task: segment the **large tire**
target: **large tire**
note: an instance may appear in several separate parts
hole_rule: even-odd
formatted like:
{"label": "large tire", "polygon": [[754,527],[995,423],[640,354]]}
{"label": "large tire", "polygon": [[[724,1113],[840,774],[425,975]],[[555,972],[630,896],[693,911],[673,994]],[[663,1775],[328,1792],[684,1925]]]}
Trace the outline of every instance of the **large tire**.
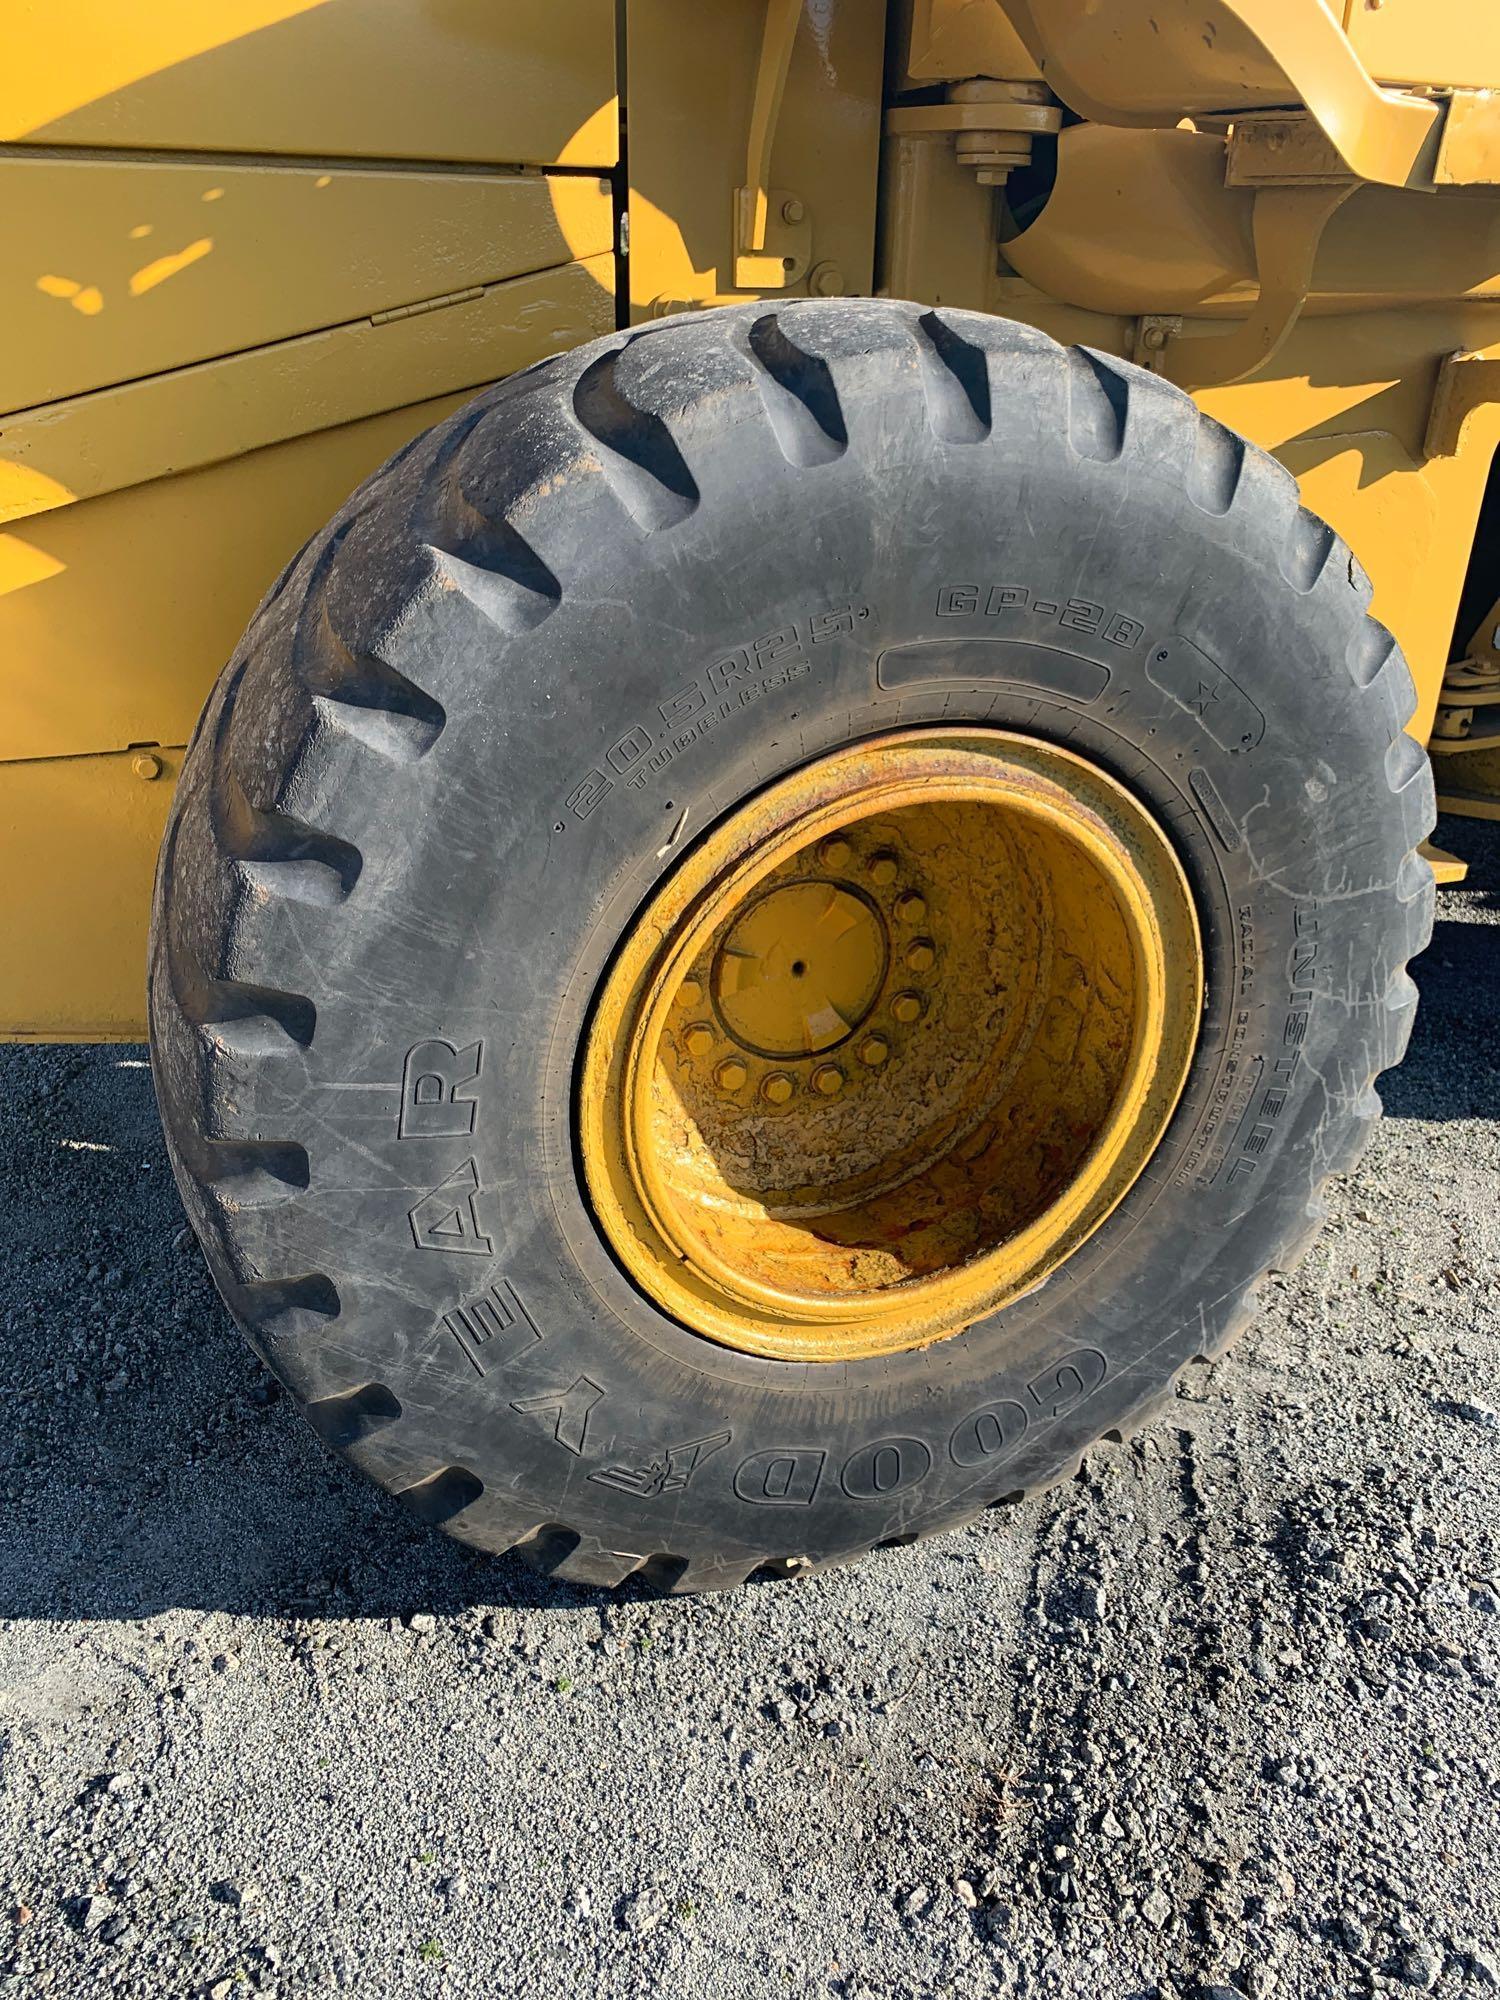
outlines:
{"label": "large tire", "polygon": [[[1150,373],[1006,322],[891,301],[732,307],[601,340],[495,387],[377,473],[281,577],[216,688],[185,764],[159,871],[150,994],[155,1077],[180,1190],[230,1310],[324,1438],[432,1523],[571,1580],[713,1588],[927,1534],[1060,1478],[1092,1441],[1135,1425],[1192,1357],[1218,1354],[1251,1313],[1258,1279],[1299,1256],[1317,1227],[1324,1180],[1353,1167],[1380,1110],[1372,1079],[1402,1056],[1416,997],[1404,967],[1430,933],[1432,784],[1409,720],[1412,682],[1350,551],[1300,505],[1293,477]],[[706,1340],[661,1313],[623,1275],[593,1219],[576,1156],[572,1088],[590,1001],[624,927],[691,837],[776,777],[853,740],[932,721],[981,723],[1067,744],[1131,790],[1170,831],[1196,903],[1207,972],[1201,1034],[1180,1104],[1146,1174],[1046,1286],[933,1346],[835,1365],[766,1359]],[[729,656],[751,663],[712,728],[674,728],[681,690]],[[943,669],[881,674],[879,657],[956,634],[1010,642],[957,649]],[[439,1099],[418,1114],[411,1063],[440,1072]]]}

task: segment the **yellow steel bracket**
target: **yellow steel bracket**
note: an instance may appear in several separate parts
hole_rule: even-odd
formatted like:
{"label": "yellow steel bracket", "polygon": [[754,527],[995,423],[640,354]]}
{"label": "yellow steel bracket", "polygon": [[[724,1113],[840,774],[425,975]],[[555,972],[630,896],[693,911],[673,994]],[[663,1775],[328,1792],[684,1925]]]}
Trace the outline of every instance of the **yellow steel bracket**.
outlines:
{"label": "yellow steel bracket", "polygon": [[1466,657],[1448,666],[1440,693],[1429,749],[1434,756],[1455,756],[1467,752],[1500,750],[1500,600],[1489,609],[1470,639]]}
{"label": "yellow steel bracket", "polygon": [[1470,657],[1449,666],[1442,686],[1429,749],[1433,755],[1458,754],[1468,750],[1500,748],[1500,661]]}
{"label": "yellow steel bracket", "polygon": [[1485,351],[1458,351],[1446,357],[1440,365],[1429,414],[1423,450],[1426,457],[1453,457],[1459,453],[1467,424],[1476,411],[1500,401],[1500,349]]}
{"label": "yellow steel bracket", "polygon": [[1329,8],[1303,0],[1223,0],[1224,7],[1268,52],[1332,144],[1347,170],[1358,179],[1403,187],[1421,170],[1439,119],[1439,107],[1433,101],[1383,90],[1373,81]]}
{"label": "yellow steel bracket", "polygon": [[1434,761],[1439,810],[1461,817],[1500,820],[1500,602],[1492,604],[1470,638],[1466,656],[1448,666],[1440,692],[1428,749]]}
{"label": "yellow steel bracket", "polygon": [[951,131],[960,164],[972,168],[981,184],[1003,185],[1011,169],[1028,164],[1035,135],[1055,135],[1061,128],[1062,112],[1045,85],[1033,81],[984,79],[951,87],[948,102],[896,108],[885,114],[884,129],[892,137]]}
{"label": "yellow steel bracket", "polygon": [[1246,320],[1229,333],[1168,342],[1166,336],[1180,328],[1181,320],[1144,321],[1136,357],[1180,385],[1196,389],[1239,382],[1256,373],[1277,354],[1295,326],[1308,295],[1318,246],[1327,222],[1358,184],[1351,179],[1310,185],[1266,186],[1257,191],[1252,214],[1252,230],[1259,282],[1259,298]]}
{"label": "yellow steel bracket", "polygon": [[[1287,82],[1287,101],[1303,103],[1327,136],[1346,170],[1358,179],[1396,186],[1429,185],[1443,111],[1437,101],[1382,89],[1370,76],[1330,7],[1321,0],[1199,0],[1194,10],[1204,46],[1211,51],[1219,37],[1248,36]],[[1098,55],[1099,37],[1082,37],[1081,47],[1094,52],[1094,60],[1078,60],[1069,31],[1079,14],[1101,10],[1057,6],[1054,0],[1008,0],[1007,12],[1053,91],[1076,113],[1097,123],[1175,123],[1160,109],[1129,108],[1129,93],[1112,103],[1112,73]],[[1157,47],[1159,0],[1114,0],[1108,12],[1118,50]],[[1200,102],[1204,77],[1175,72],[1172,54],[1154,58],[1162,102]],[[1121,59],[1121,72],[1133,83],[1129,62]]]}
{"label": "yellow steel bracket", "polygon": [[[804,204],[790,191],[774,190],[769,186],[772,151],[802,8],[802,0],[767,0],[748,134],[745,183],[735,190],[734,241],[734,287],[741,290],[762,291],[782,288],[798,279],[807,268],[810,234]],[[782,239],[784,228],[796,233],[790,242]]]}

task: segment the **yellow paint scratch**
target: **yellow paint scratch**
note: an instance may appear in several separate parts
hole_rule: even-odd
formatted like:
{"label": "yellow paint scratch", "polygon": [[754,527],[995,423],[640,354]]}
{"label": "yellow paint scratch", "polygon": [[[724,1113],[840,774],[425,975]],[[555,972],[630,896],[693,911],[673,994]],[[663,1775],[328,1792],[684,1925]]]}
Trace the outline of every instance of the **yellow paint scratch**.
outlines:
{"label": "yellow paint scratch", "polygon": [[154,260],[132,274],[129,280],[129,289],[132,296],[139,296],[176,275],[209,253],[213,247],[213,238],[201,238],[179,251]]}

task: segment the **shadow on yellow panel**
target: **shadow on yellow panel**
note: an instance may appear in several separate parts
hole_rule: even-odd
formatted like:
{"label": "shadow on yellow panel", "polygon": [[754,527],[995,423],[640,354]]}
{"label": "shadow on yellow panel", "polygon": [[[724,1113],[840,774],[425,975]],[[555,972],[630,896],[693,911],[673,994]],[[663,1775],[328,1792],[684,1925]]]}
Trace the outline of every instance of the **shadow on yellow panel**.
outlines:
{"label": "shadow on yellow panel", "polygon": [[225,0],[209,9],[196,0],[158,0],[149,8],[100,7],[95,0],[49,0],[45,31],[14,35],[0,82],[0,131],[7,141],[37,136],[88,105],[204,53],[328,4],[330,0]]}
{"label": "shadow on yellow panel", "polygon": [[0,532],[0,597],[6,596],[63,573],[66,566],[61,560],[10,532]]}
{"label": "shadow on yellow panel", "polygon": [[331,158],[553,164],[572,140],[568,165],[610,167],[617,157],[613,0],[251,0],[162,0],[126,7],[117,0],[52,0],[25,11],[25,27],[9,32],[0,77],[0,142]]}

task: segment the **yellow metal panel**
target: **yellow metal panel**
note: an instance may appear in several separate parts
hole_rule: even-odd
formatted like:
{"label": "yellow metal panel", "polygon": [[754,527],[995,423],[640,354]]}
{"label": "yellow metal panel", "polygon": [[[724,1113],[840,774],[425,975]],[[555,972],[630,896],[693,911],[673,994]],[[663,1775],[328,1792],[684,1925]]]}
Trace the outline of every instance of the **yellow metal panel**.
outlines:
{"label": "yellow metal panel", "polygon": [[[0,441],[0,521],[0,588],[0,917],[7,946],[0,1033],[35,1037],[141,1035],[146,921],[156,847],[180,753],[129,747],[181,743],[256,602],[290,556],[370,470],[478,386],[614,325],[612,192],[599,176],[618,160],[613,0],[154,0],[17,0],[6,20],[0,86],[0,374],[0,408],[16,411]],[[403,168],[400,161],[451,162],[467,171]]]}
{"label": "yellow metal panel", "polygon": [[143,1040],[147,927],[156,854],[182,751],[176,746],[155,752],[0,765],[0,931],[7,943],[5,979],[0,987],[0,1036],[23,1039]]}
{"label": "yellow metal panel", "polygon": [[[69,489],[109,495],[37,514],[0,538],[0,624],[0,755],[14,758],[73,754],[186,734],[210,682],[259,597],[285,560],[374,466],[432,417],[410,409],[441,390],[464,391],[591,337],[613,323],[609,296],[598,274],[572,268],[496,288],[478,301],[371,329],[368,323],[268,350],[74,401],[52,423],[25,418],[9,437],[20,457],[42,453]],[[380,410],[395,413],[383,426],[350,422]],[[159,476],[192,464],[212,469],[173,478]],[[274,452],[256,448],[294,437],[303,443]]]}
{"label": "yellow metal panel", "polygon": [[1500,87],[1500,10],[1486,0],[1388,0],[1376,7],[1370,0],[1344,0],[1344,26],[1358,56],[1371,74],[1383,83],[1419,86],[1482,88]]}
{"label": "yellow metal panel", "polygon": [[[0,994],[0,1038],[143,1040],[145,955],[152,872],[181,749],[215,677],[259,600],[286,562],[359,482],[411,437],[461,406],[466,397],[454,394],[48,516],[33,532],[47,535],[48,549],[0,534],[0,588],[16,586],[0,610],[0,654],[19,669],[20,719],[42,721],[48,738],[149,745],[161,773],[139,775],[140,750],[0,762],[0,935],[7,940]],[[21,595],[21,567],[29,568],[36,594]]]}
{"label": "yellow metal panel", "polygon": [[606,257],[475,290],[439,308],[370,319],[23,412],[6,424],[0,444],[0,522],[14,520],[224,458],[502,375],[592,337],[613,325],[612,260]]}
{"label": "yellow metal panel", "polygon": [[538,175],[406,172],[14,156],[0,161],[0,409],[23,408],[275,341],[385,309],[610,251],[613,208],[608,184],[590,176],[569,184],[566,236],[555,211],[551,182]]}
{"label": "yellow metal panel", "polygon": [[0,139],[98,147],[608,166],[617,160],[613,0],[212,0],[20,0],[8,10],[0,82]]}
{"label": "yellow metal panel", "polygon": [[1440,186],[1479,184],[1490,186],[1500,183],[1500,97],[1491,91],[1458,91],[1450,97],[1433,180]]}
{"label": "yellow metal panel", "polygon": [[217,466],[58,511],[0,536],[0,584],[12,586],[0,600],[0,655],[8,664],[0,686],[0,741],[6,758],[54,757],[117,749],[132,743],[186,739],[212,683],[261,597],[302,542],[320,527],[362,479],[417,432],[466,400],[456,394],[252,453]]}
{"label": "yellow metal panel", "polygon": [[[744,183],[766,0],[719,0],[711,7],[685,8],[679,0],[631,0],[627,13],[629,43],[631,303],[634,318],[744,293],[735,293],[735,190]],[[769,148],[769,176],[781,200],[800,200],[811,228],[811,253],[794,291],[868,293],[873,283],[874,214],[879,153],[884,0],[844,0],[834,8],[803,7]]]}

